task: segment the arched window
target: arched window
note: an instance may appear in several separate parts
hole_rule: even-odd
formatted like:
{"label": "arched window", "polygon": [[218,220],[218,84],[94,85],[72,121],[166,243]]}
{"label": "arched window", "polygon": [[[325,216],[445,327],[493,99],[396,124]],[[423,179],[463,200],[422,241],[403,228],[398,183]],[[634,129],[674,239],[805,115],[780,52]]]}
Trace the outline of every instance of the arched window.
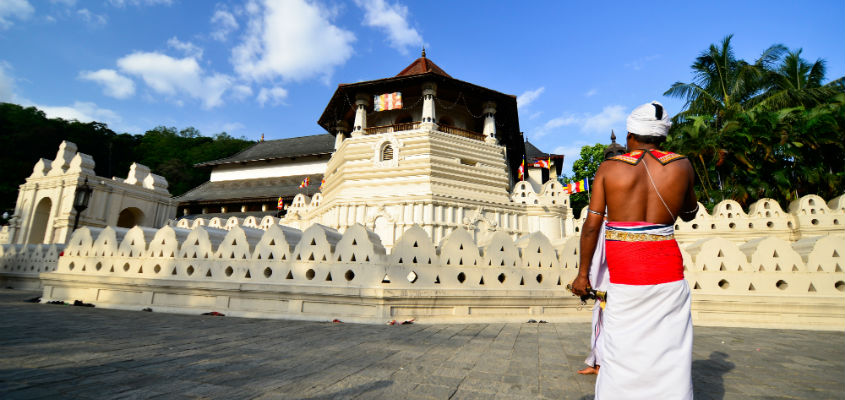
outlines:
{"label": "arched window", "polygon": [[387,161],[392,160],[394,156],[393,152],[393,148],[390,144],[386,144],[383,148],[381,154],[381,161]]}

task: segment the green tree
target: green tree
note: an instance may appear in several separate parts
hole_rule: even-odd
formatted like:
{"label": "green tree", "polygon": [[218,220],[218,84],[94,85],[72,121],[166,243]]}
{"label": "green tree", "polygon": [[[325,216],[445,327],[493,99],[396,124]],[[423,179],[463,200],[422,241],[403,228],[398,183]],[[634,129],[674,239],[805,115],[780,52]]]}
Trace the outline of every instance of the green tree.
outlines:
{"label": "green tree", "polygon": [[663,95],[686,100],[685,109],[676,116],[676,121],[684,121],[687,117],[706,115],[715,117],[714,121],[717,127],[721,127],[722,122],[731,118],[736,114],[744,110],[748,102],[756,97],[765,86],[765,72],[787,49],[781,45],[774,45],[765,50],[759,58],[752,64],[737,58],[731,45],[732,35],[728,35],[718,44],[713,44],[699,56],[691,66],[694,78],[692,83],[675,82]]}
{"label": "green tree", "polygon": [[668,149],[688,156],[696,173],[696,188],[699,199],[709,208],[719,201],[729,198],[746,205],[763,197],[771,197],[783,203],[812,192],[828,198],[841,194],[843,175],[842,156],[845,142],[843,112],[845,101],[842,78],[824,85],[824,61],[820,59],[811,64],[800,57],[801,50],[791,51],[780,45],[771,45],[755,63],[751,64],[734,57],[729,36],[718,45],[713,45],[698,57],[692,67],[695,78],[693,84],[676,83],[664,94],[687,99],[686,108],[677,115],[669,136]]}
{"label": "green tree", "polygon": [[[559,179],[562,184],[566,184],[584,179],[592,180],[597,172],[599,166],[604,160],[604,152],[608,145],[597,143],[593,146],[587,145],[582,147],[579,154],[579,159],[574,161],[572,169],[574,171],[572,176],[563,175]],[[573,210],[576,214],[584,207],[589,204],[589,194],[584,192],[570,195],[570,203]]]}
{"label": "green tree", "polygon": [[767,72],[767,83],[768,87],[762,95],[755,109],[775,110],[784,108],[800,106],[811,107],[824,103],[835,95],[839,87],[836,82],[826,85],[822,85],[825,75],[825,60],[819,59],[812,64],[800,57],[802,49],[796,51],[789,51],[776,67]]}

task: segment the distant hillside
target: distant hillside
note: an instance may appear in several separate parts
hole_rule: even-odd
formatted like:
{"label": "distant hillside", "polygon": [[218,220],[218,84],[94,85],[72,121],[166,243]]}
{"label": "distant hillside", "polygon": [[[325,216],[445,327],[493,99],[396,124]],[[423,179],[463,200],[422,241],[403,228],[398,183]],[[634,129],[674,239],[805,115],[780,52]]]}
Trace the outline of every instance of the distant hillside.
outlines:
{"label": "distant hillside", "polygon": [[15,104],[0,103],[0,194],[0,211],[14,209],[18,188],[32,172],[33,165],[41,158],[53,159],[60,143],[64,140],[75,142],[80,152],[91,155],[96,162],[95,171],[98,176],[110,177],[114,176],[125,177],[132,162],[138,162],[151,168],[152,172],[163,176],[168,180],[170,194],[179,195],[209,179],[209,170],[193,168],[195,163],[227,157],[254,143],[244,138],[235,138],[223,132],[210,137],[202,136],[199,131],[191,127],[179,130],[173,127],[160,126],[148,131],[143,135],[117,134],[104,124],[96,122],[85,123],[47,118],[43,112],[33,107],[25,108]]}

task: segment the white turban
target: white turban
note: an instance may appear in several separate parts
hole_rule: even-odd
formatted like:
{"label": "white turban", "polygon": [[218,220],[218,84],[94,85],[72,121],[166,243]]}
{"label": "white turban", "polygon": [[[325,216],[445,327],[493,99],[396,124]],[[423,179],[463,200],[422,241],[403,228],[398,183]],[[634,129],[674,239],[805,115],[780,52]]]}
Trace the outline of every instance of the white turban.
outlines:
{"label": "white turban", "polygon": [[671,126],[668,114],[660,103],[656,101],[642,105],[634,109],[631,114],[627,117],[627,131],[636,135],[666,137]]}

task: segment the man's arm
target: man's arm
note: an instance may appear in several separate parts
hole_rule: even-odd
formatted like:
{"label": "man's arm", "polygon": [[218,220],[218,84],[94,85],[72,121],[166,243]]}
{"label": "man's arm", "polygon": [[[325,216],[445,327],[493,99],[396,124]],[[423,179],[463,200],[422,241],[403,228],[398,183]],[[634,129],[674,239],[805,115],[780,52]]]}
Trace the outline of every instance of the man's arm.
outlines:
{"label": "man's arm", "polygon": [[691,164],[687,159],[686,166],[688,179],[687,180],[688,185],[684,201],[679,216],[683,221],[688,222],[694,219],[698,211],[698,204],[694,189],[695,174]]}
{"label": "man's arm", "polygon": [[[598,235],[606,209],[606,202],[604,188],[604,170],[601,165],[598,170],[592,186],[593,189],[590,202],[587,209],[595,212],[587,212],[587,216],[581,230],[579,271],[578,275],[572,284],[572,289],[573,293],[580,296],[587,294],[587,289],[589,286],[589,275],[591,263],[599,239]],[[595,214],[600,212],[602,215]]]}

